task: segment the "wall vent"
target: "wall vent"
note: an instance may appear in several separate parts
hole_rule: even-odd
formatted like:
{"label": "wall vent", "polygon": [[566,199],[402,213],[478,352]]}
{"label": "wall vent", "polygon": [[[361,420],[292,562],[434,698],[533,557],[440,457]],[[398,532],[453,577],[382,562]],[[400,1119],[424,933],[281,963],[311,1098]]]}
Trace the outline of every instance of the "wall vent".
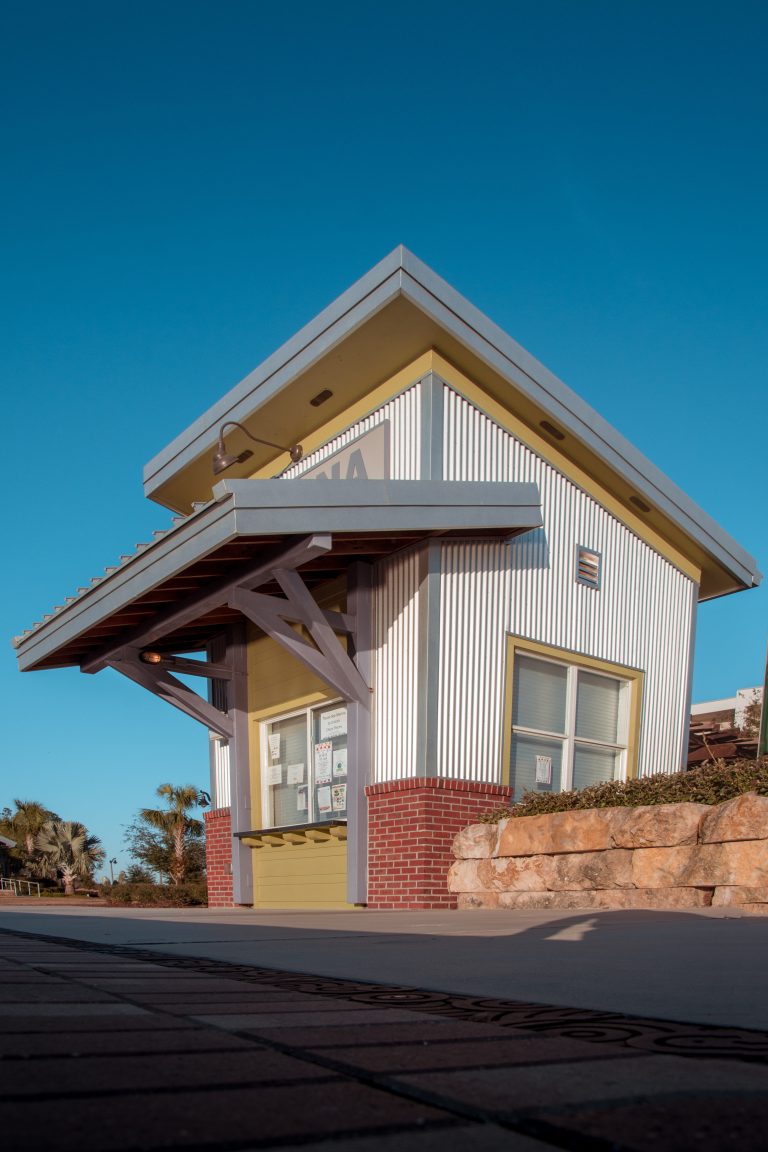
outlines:
{"label": "wall vent", "polygon": [[577,549],[576,562],[576,581],[594,589],[599,589],[601,584],[601,570],[602,558],[600,553],[592,549],[579,545]]}

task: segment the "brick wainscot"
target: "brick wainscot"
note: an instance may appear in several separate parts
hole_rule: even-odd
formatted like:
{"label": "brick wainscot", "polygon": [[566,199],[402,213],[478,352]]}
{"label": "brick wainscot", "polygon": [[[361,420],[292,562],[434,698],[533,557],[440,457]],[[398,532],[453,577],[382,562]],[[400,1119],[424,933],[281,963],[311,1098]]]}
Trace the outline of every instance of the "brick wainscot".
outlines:
{"label": "brick wainscot", "polygon": [[233,901],[231,812],[229,808],[219,808],[205,812],[206,863],[208,898],[208,907],[233,907]]}
{"label": "brick wainscot", "polygon": [[482,813],[509,804],[513,789],[504,786],[436,777],[405,779],[371,785],[366,788],[369,810],[368,907],[379,909],[403,909],[456,908],[458,896],[447,889],[447,872],[452,859],[451,848],[455,834]]}

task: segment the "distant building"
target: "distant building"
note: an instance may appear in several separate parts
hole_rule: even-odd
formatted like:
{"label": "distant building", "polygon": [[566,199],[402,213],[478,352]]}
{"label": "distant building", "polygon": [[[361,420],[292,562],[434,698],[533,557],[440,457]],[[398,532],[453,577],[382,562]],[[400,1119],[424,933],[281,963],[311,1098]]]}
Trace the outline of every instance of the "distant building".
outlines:
{"label": "distant building", "polygon": [[[75,665],[92,674],[110,666],[205,725],[211,733],[211,810],[206,817],[210,903],[282,907],[434,907],[450,905],[444,880],[451,837],[460,826],[528,789],[550,791],[680,768],[686,763],[692,650],[697,602],[754,587],[761,578],[751,557],[579,397],[410,253],[397,249],[199,418],[145,468],[145,495],[179,514],[173,524],[15,640],[22,671]],[[195,693],[179,675],[199,677],[204,691]]]}
{"label": "distant building", "polygon": [[763,691],[762,687],[739,689],[733,697],[696,703],[691,706],[691,715],[692,723],[699,724],[705,723],[720,724],[742,730],[744,726],[748,708],[753,705],[762,703]]}

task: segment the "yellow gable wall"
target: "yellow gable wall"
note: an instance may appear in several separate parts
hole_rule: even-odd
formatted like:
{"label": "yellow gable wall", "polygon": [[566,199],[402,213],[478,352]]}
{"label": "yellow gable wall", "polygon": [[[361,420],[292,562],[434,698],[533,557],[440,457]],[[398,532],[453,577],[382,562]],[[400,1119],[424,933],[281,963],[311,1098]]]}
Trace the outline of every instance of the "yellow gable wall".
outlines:
{"label": "yellow gable wall", "polygon": [[[264,827],[261,799],[261,723],[277,716],[335,698],[337,694],[285,649],[249,624],[247,651],[250,777],[253,828]],[[333,838],[327,841],[298,844],[266,845],[252,849],[254,892],[254,907],[346,907],[346,842]],[[314,592],[318,603],[324,608],[342,612],[346,610],[346,596],[343,581],[335,581]]]}

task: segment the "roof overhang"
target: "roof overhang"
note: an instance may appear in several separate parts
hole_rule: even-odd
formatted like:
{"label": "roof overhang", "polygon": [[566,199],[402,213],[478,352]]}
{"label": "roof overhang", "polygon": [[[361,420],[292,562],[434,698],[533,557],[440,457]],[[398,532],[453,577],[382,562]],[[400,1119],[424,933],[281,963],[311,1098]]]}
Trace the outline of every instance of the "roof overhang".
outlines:
{"label": "roof overhang", "polygon": [[[236,419],[255,434],[287,445],[306,438],[425,352],[433,348],[539,434],[543,420],[555,425],[563,437],[557,448],[615,495],[635,518],[645,505],[647,523],[702,570],[701,600],[755,586],[762,580],[754,559],[680,489],[567,386],[410,252],[400,246],[243,380],[145,466],[145,494],[175,510],[187,512],[193,501],[211,498],[211,457],[220,425]],[[249,475],[275,457],[273,449],[257,448],[247,465],[232,469],[230,475]],[[327,388],[334,394],[321,408],[312,407],[311,399]]]}
{"label": "roof overhang", "polygon": [[374,562],[404,548],[431,538],[488,537],[507,539],[542,525],[539,492],[533,484],[471,482],[446,484],[434,481],[372,481],[228,480],[216,485],[214,501],[191,515],[14,642],[21,671],[77,665],[93,672],[106,665],[111,654],[129,645],[159,641],[169,651],[198,651],[213,634],[242,617],[227,604],[229,588],[248,574],[285,556],[293,544],[317,533],[326,533],[328,545],[298,553],[303,578],[310,587],[344,574],[351,562]]}

